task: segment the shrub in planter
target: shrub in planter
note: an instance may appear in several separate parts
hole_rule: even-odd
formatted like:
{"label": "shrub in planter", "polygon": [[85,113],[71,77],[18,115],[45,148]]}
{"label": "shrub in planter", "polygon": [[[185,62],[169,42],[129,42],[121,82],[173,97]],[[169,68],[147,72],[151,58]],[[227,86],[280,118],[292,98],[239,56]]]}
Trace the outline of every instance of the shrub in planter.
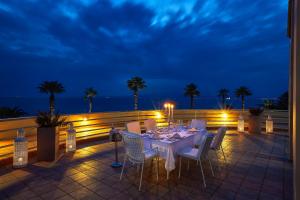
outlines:
{"label": "shrub in planter", "polygon": [[58,114],[51,115],[51,113],[49,112],[40,112],[37,117],[36,120],[37,125],[38,123],[37,134],[37,157],[38,161],[48,161],[50,162],[56,160],[58,156],[59,144],[59,135],[58,126],[62,125],[66,119],[62,117]]}
{"label": "shrub in planter", "polygon": [[248,122],[248,131],[249,133],[260,134],[261,132],[261,115],[263,111],[263,109],[259,108],[253,108],[249,109],[250,114]]}

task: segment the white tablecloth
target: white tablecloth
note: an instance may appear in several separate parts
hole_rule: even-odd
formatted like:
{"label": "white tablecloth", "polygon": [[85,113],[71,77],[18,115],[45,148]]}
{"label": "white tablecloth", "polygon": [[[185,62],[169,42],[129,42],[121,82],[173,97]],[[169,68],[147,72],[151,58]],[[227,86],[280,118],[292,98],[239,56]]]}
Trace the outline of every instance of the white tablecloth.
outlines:
{"label": "white tablecloth", "polygon": [[[185,138],[183,138],[175,141],[171,141],[167,139],[163,139],[157,140],[147,137],[143,137],[144,139],[144,144],[146,148],[148,148],[152,146],[152,148],[157,147],[158,147],[159,152],[161,157],[165,159],[165,169],[169,172],[175,169],[175,161],[177,152],[178,152],[183,148],[187,147],[192,146],[196,143],[194,142],[199,139],[202,135],[206,133],[207,132],[196,132],[180,131],[182,132],[177,132],[180,136]],[[166,134],[161,134],[164,135]]]}

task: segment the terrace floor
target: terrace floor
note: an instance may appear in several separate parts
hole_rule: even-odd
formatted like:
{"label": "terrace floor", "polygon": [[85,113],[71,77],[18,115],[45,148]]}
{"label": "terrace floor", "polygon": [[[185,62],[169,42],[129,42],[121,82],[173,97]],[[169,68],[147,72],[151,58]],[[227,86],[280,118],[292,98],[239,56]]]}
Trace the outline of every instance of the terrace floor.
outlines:
{"label": "terrace floor", "polygon": [[[160,162],[160,173],[159,182],[156,182],[155,173],[155,165],[150,162],[146,164],[141,192],[138,191],[138,172],[133,166],[126,169],[124,178],[120,183],[119,178],[121,169],[114,169],[110,167],[114,157],[113,144],[106,142],[95,142],[80,146],[76,153],[66,155],[52,167],[42,167],[32,163],[26,168],[15,170],[8,166],[0,168],[0,199],[123,199],[244,199],[292,199],[293,190],[292,169],[292,163],[288,161],[287,153],[288,147],[288,137],[269,135],[230,134],[226,136],[223,145],[228,161],[227,167],[219,154],[219,163],[214,159],[215,178],[212,176],[207,163],[204,170],[207,179],[207,189],[203,187],[199,166],[192,162],[189,172],[185,167],[187,163],[183,163],[183,167],[181,179],[177,179],[178,169],[171,172],[170,179],[166,181],[166,172],[164,168],[164,161]],[[124,159],[121,152],[120,160]]]}

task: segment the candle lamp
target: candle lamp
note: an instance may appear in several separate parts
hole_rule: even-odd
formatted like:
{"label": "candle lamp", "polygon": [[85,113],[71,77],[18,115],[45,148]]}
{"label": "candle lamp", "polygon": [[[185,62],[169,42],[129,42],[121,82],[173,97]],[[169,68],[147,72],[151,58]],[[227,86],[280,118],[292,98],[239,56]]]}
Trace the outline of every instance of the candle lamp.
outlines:
{"label": "candle lamp", "polygon": [[73,123],[71,123],[70,122],[69,127],[67,131],[66,142],[66,152],[72,152],[76,150],[76,131],[73,126]]}
{"label": "candle lamp", "polygon": [[266,120],[266,133],[273,133],[273,121],[271,116],[269,114]]}
{"label": "candle lamp", "polygon": [[28,161],[28,153],[27,140],[25,137],[25,132],[23,128],[22,128],[18,130],[16,139],[14,141],[14,146],[13,163],[13,167],[15,168],[19,168],[24,167],[27,165]]}
{"label": "candle lamp", "polygon": [[244,129],[245,123],[244,119],[242,115],[240,115],[238,121],[238,132],[244,132]]}

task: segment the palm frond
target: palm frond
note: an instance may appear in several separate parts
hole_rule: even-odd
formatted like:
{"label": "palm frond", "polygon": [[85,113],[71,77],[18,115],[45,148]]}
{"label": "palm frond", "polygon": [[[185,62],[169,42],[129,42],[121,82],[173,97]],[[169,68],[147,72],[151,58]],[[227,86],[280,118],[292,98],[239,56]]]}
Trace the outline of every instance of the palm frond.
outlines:
{"label": "palm frond", "polygon": [[147,86],[144,80],[140,77],[136,77],[138,76],[134,77],[131,79],[127,81],[128,88],[133,91],[136,92],[141,89],[143,89],[147,87]]}
{"label": "palm frond", "polygon": [[184,95],[187,96],[199,96],[200,94],[200,93],[197,88],[197,86],[193,83],[191,83],[187,85],[185,89]]}
{"label": "palm frond", "polygon": [[39,112],[37,117],[36,119],[36,123],[37,123],[39,127],[53,127],[60,126],[65,122],[66,118],[67,117],[61,117],[61,115],[57,113],[56,113],[53,115],[52,116],[50,112]]}
{"label": "palm frond", "polygon": [[62,84],[57,81],[45,81],[38,86],[38,90],[42,93],[53,94],[63,93],[65,90]]}

